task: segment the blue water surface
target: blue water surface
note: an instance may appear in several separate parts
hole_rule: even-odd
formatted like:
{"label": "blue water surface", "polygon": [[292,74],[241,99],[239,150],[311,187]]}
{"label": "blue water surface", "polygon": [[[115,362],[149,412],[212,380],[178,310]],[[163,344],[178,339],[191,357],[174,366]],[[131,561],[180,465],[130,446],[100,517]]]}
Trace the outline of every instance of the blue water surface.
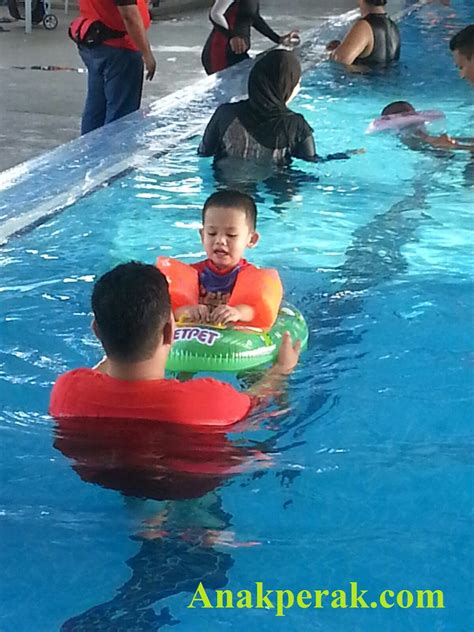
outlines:
{"label": "blue water surface", "polygon": [[[473,135],[472,89],[458,78],[447,47],[450,36],[474,18],[470,0],[453,0],[451,9],[430,4],[403,21],[403,62],[391,71],[363,77],[325,63],[308,73],[293,108],[305,114],[314,129],[320,154],[362,147],[368,152],[347,161],[310,165],[296,162],[288,172],[245,184],[258,200],[261,241],[250,257],[255,263],[280,269],[288,300],[303,310],[311,331],[310,345],[282,398],[228,435],[197,436],[140,428],[140,440],[117,428],[57,428],[46,413],[50,389],[58,373],[77,367],[94,365],[102,354],[90,330],[90,295],[94,278],[121,261],[137,259],[152,263],[159,254],[194,261],[204,254],[197,234],[202,204],[215,187],[245,176],[215,173],[208,161],[196,157],[197,138],[94,192],[43,225],[11,241],[0,250],[2,319],[0,351],[2,460],[1,632],[72,630],[126,631],[303,630],[331,632],[462,632],[472,630],[472,474],[473,312],[472,193],[474,166],[470,155],[409,151],[393,134],[365,136],[365,128],[388,102],[404,98],[420,109],[443,109],[447,116],[445,126],[452,135]],[[277,619],[273,610],[191,610],[186,608],[200,580],[209,589],[252,590],[257,580],[270,589],[347,589],[355,581],[375,599],[382,590],[443,589],[445,609],[294,609]],[[241,384],[251,383],[253,376],[240,376]]]}

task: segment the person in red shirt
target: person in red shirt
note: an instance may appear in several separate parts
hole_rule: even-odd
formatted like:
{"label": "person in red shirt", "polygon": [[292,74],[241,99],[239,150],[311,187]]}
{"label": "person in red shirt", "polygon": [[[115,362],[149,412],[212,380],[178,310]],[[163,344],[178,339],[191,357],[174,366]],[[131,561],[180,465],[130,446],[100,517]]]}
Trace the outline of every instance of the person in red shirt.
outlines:
{"label": "person in red shirt", "polygon": [[155,74],[156,64],[146,32],[150,25],[150,18],[147,0],[80,0],[80,16],[93,22],[97,21],[115,33],[115,36],[91,47],[83,44],[78,45],[80,55],[88,71],[88,86],[85,106],[82,118],[81,133],[86,133],[118,119],[140,108],[143,83],[144,65],[146,69],[146,79],[151,80]]}
{"label": "person in red shirt", "polygon": [[118,266],[104,275],[96,282],[92,297],[92,307],[94,315],[93,330],[105,349],[106,357],[95,369],[83,368],[67,372],[58,378],[52,390],[49,411],[54,418],[108,419],[161,421],[187,425],[225,427],[243,419],[249,412],[258,398],[278,391],[285,376],[292,372],[298,361],[300,350],[299,341],[293,347],[289,333],[284,336],[277,360],[250,394],[239,392],[230,385],[208,378],[199,378],[184,382],[173,379],[165,379],[165,367],[173,339],[175,327],[166,277],[155,266],[134,262]]}

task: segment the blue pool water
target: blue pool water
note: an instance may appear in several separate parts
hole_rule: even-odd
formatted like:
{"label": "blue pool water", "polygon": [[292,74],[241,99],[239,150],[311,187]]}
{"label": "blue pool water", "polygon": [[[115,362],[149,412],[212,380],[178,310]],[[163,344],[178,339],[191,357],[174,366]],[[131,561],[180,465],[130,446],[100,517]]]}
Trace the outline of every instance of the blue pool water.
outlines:
{"label": "blue pool water", "polygon": [[[366,136],[363,129],[387,102],[403,98],[422,108],[444,109],[451,135],[473,135],[472,90],[457,78],[447,47],[449,36],[474,19],[470,0],[453,0],[451,10],[429,5],[403,22],[404,57],[399,68],[377,77],[352,76],[325,64],[308,73],[295,106],[313,125],[320,153],[365,146],[366,155],[317,167],[296,162],[287,175],[248,185],[259,201],[261,241],[251,260],[280,269],[288,299],[305,312],[311,332],[310,343],[285,397],[226,436],[175,435],[173,431],[141,428],[141,441],[134,441],[127,430],[56,428],[46,413],[51,385],[61,371],[96,363],[101,352],[91,333],[89,299],[94,278],[115,264],[133,258],[152,262],[159,253],[192,260],[203,255],[197,232],[202,202],[217,184],[210,163],[195,156],[197,138],[85,197],[52,220],[11,241],[0,250],[2,321],[0,349],[2,460],[1,631],[99,630],[108,631],[320,630],[326,632],[459,632],[472,630],[472,402],[473,382],[472,191],[474,167],[468,156],[409,152],[392,136]],[[441,589],[445,594],[445,610],[385,609],[295,609],[279,620],[271,610],[188,610],[187,605],[200,580],[209,588],[251,589],[257,580],[279,589],[345,589],[352,580],[375,597],[383,590]]]}

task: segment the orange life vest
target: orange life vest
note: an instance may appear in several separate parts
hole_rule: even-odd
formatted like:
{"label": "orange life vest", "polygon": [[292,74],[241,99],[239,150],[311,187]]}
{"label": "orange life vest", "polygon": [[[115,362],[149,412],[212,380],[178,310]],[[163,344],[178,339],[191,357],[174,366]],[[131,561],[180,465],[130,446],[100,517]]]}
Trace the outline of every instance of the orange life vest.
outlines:
{"label": "orange life vest", "polygon": [[[252,327],[266,330],[271,328],[276,320],[283,295],[283,289],[278,272],[273,269],[265,269],[249,264],[239,272],[228,305],[233,306],[244,304],[252,307],[255,312],[255,318],[250,322],[236,324],[242,326]],[[156,265],[167,278],[170,292],[173,311],[181,307],[199,304],[199,275],[196,269],[176,259],[159,256]]]}

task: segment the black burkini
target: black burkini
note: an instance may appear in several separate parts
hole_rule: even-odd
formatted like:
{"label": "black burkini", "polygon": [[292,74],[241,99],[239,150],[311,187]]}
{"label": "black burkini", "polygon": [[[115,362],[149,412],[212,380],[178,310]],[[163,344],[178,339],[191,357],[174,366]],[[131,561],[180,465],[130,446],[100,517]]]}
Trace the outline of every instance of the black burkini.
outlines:
{"label": "black burkini", "polygon": [[205,156],[214,156],[217,161],[223,158],[238,158],[260,162],[273,162],[277,164],[288,164],[292,157],[313,161],[318,159],[311,128],[302,115],[295,113],[285,105],[300,81],[301,69],[297,56],[287,51],[276,50],[270,52],[257,62],[250,73],[248,89],[249,99],[232,104],[221,105],[213,115],[207,127],[199,149],[199,154]]}
{"label": "black burkini", "polygon": [[250,33],[252,27],[275,43],[280,44],[280,36],[272,30],[260,14],[259,4],[258,0],[230,0],[226,2],[221,0],[222,9],[220,13],[223,23],[227,22],[229,29],[225,28],[210,17],[214,29],[209,36],[203,50],[201,60],[207,74],[212,74],[242,61],[249,57],[247,53],[235,54],[230,47],[230,39],[235,36],[244,39],[250,49]]}
{"label": "black burkini", "polygon": [[400,58],[400,35],[398,27],[394,21],[386,14],[376,14],[372,13],[363,18],[370,26],[373,32],[374,40],[374,44],[372,52],[366,57],[359,57],[354,63],[372,66],[370,65],[386,65]]}

